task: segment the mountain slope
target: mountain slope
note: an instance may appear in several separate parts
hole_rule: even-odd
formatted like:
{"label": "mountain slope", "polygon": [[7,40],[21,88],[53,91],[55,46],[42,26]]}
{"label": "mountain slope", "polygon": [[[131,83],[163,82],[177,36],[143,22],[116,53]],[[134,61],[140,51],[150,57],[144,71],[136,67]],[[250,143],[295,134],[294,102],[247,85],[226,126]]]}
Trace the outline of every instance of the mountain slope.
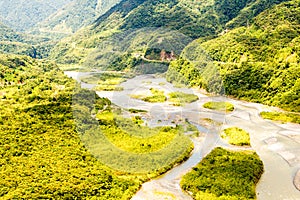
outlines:
{"label": "mountain slope", "polygon": [[[84,64],[88,59],[88,63],[97,63],[97,57],[104,57],[94,52],[106,39],[110,40],[114,37],[118,38],[118,34],[126,32],[134,32],[140,29],[159,29],[172,30],[184,35],[192,39],[202,37],[207,39],[215,37],[229,26],[231,21],[236,20],[235,24],[242,24],[245,19],[250,19],[260,13],[260,10],[257,10],[257,5],[267,8],[285,0],[272,0],[267,4],[262,3],[266,0],[245,0],[241,1],[229,0],[214,1],[216,0],[203,1],[181,0],[156,0],[152,1],[148,0],[124,0],[103,15],[98,18],[94,24],[76,33],[75,35],[65,39],[54,48],[51,57],[59,62],[71,64],[77,63]],[[141,54],[147,53],[147,46],[151,41],[144,39],[145,44]],[[136,45],[133,39],[131,42],[132,46]],[[175,49],[168,49],[169,53]],[[140,46],[136,49],[141,49]],[[155,37],[159,40],[158,36]]]}
{"label": "mountain slope", "polygon": [[[239,11],[253,1],[249,0],[237,1],[216,1],[212,0],[208,1],[176,0],[167,0],[163,1],[159,0],[152,1],[148,0],[123,0],[117,5],[102,16],[97,19],[95,24],[80,31],[73,36],[64,40],[54,49],[52,57],[60,62],[73,63],[83,63],[89,53],[96,49],[99,43],[103,42],[105,38],[108,38],[121,32],[146,28],[156,28],[174,30],[191,38],[206,37],[213,37],[222,31],[225,27],[226,23],[238,15]],[[235,6],[235,12],[226,12],[229,6]],[[228,6],[227,2],[232,2]],[[147,44],[149,41],[145,41]]]}
{"label": "mountain slope", "polygon": [[[97,20],[95,24],[80,31],[73,36],[65,39],[55,47],[51,57],[62,63],[79,64],[89,67],[98,67],[114,69],[128,69],[133,64],[146,62],[145,58],[150,57],[157,61],[161,58],[162,52],[175,53],[174,59],[179,58],[180,52],[183,58],[171,62],[167,76],[169,80],[175,80],[195,86],[200,86],[211,92],[222,92],[243,99],[278,106],[291,111],[299,111],[299,36],[299,1],[275,0],[268,1],[264,0],[234,1],[201,1],[181,0],[175,1],[123,0],[121,3],[111,9]],[[168,35],[166,31],[172,33],[174,40],[167,40]],[[188,45],[189,41],[194,38],[200,38]],[[200,64],[193,62],[201,60]],[[125,67],[118,67],[118,63]],[[166,44],[177,44],[172,46]],[[182,46],[187,46],[183,50]]]}
{"label": "mountain slope", "polygon": [[57,0],[53,0],[49,1],[43,0],[34,0],[30,1],[22,0],[13,0],[15,1],[7,0],[0,0],[0,16],[4,23],[15,30],[20,31],[25,31],[37,24],[39,22],[45,19],[50,15],[72,0],[63,0],[65,1]]}
{"label": "mountain slope", "polygon": [[[192,67],[200,74],[202,69],[193,64],[193,61],[199,61],[205,53],[214,62],[215,66],[219,69],[222,77],[225,90],[227,94],[240,98],[282,107],[287,110],[300,112],[300,102],[299,98],[300,90],[300,57],[299,59],[300,51],[299,39],[300,27],[300,2],[296,0],[282,3],[266,10],[253,19],[253,23],[246,27],[242,27],[234,29],[217,38],[208,41],[196,40],[186,47],[182,56],[192,63],[186,66],[186,69],[180,71],[176,70],[179,63],[174,63],[169,72],[169,77],[172,70],[178,71],[185,77],[195,77],[189,74]],[[195,83],[198,78],[192,78],[187,82]],[[195,85],[202,85],[206,83],[200,81]]]}
{"label": "mountain slope", "polygon": [[98,17],[103,14],[109,9],[121,0],[75,0],[68,4],[50,16],[45,20],[39,23],[35,29],[43,33],[55,33],[70,34],[76,32],[80,28],[89,24],[94,21]]}
{"label": "mountain slope", "polygon": [[25,55],[35,58],[43,58],[47,57],[50,50],[55,44],[56,43],[52,41],[48,38],[17,32],[8,27],[7,26],[0,23],[0,53],[14,54]]}
{"label": "mountain slope", "polygon": [[[36,60],[24,56],[0,55],[0,136],[1,149],[0,156],[1,171],[0,194],[0,199],[119,199],[129,199],[137,190],[141,183],[138,179],[132,180],[113,171],[99,162],[85,147],[77,131],[72,108],[72,99],[74,91],[74,81],[68,78],[53,64]],[[98,99],[97,107],[102,108],[105,104],[105,99]],[[91,108],[83,104],[80,108],[85,111]]]}

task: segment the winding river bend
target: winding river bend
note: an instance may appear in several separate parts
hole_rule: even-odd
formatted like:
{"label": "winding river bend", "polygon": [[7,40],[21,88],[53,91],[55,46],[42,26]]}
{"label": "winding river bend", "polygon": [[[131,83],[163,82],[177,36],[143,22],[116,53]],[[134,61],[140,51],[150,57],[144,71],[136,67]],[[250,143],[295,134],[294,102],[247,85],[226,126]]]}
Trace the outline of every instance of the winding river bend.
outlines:
{"label": "winding river bend", "polygon": [[[223,97],[212,97],[202,94],[196,90],[184,88],[175,88],[163,78],[157,78],[151,75],[141,75],[125,82],[120,85],[125,89],[118,92],[96,92],[101,97],[107,97],[115,104],[124,108],[131,108],[147,110],[151,117],[149,124],[154,124],[161,120],[162,124],[168,125],[170,118],[180,117],[196,124],[199,130],[204,133],[201,137],[193,139],[195,148],[190,158],[182,164],[177,166],[162,176],[144,184],[138,193],[132,199],[134,200],[151,199],[192,199],[189,195],[182,192],[179,184],[181,177],[193,167],[216,146],[223,146],[229,148],[235,148],[223,142],[220,138],[218,133],[220,129],[232,126],[237,126],[244,129],[250,133],[252,148],[258,153],[264,164],[264,173],[256,189],[257,198],[263,200],[300,200],[300,193],[293,184],[293,180],[297,171],[300,167],[300,125],[292,124],[280,124],[262,119],[259,115],[261,111],[271,109],[266,106],[259,104],[239,101]],[[130,94],[144,92],[148,91],[150,87],[158,88],[167,92],[179,91],[196,94],[199,98],[198,101],[187,105],[183,107],[175,107],[167,103],[157,103],[153,104],[130,98]],[[208,110],[201,106],[207,101],[228,101],[235,105],[235,110],[229,114],[222,113]],[[211,119],[222,125],[219,126],[212,126],[207,129],[201,126],[205,118]],[[88,75],[91,73],[71,72],[66,72],[67,75],[77,80],[82,76]],[[82,83],[82,87],[88,88],[92,88],[92,85]]]}

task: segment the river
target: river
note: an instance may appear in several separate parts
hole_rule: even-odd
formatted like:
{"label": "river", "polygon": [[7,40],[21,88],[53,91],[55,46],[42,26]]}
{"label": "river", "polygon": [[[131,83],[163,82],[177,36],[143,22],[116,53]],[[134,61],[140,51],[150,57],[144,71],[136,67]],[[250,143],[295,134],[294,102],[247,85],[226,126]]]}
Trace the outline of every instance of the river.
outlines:
{"label": "river", "polygon": [[[166,82],[165,78],[158,78],[152,75],[142,75],[126,81],[120,85],[125,89],[117,92],[96,92],[101,97],[107,97],[115,104],[124,108],[132,108],[148,110],[154,125],[158,120],[165,121],[166,126],[170,122],[170,118],[180,117],[189,121],[197,125],[198,129],[204,134],[200,137],[193,140],[195,148],[191,156],[188,160],[172,169],[164,175],[157,178],[144,184],[138,193],[132,199],[134,200],[151,199],[191,199],[191,197],[182,191],[179,184],[181,177],[193,167],[216,146],[220,146],[230,148],[236,148],[223,142],[220,138],[218,133],[221,129],[232,126],[237,126],[244,129],[250,133],[252,148],[257,152],[264,164],[264,173],[256,188],[257,198],[260,200],[300,200],[300,192],[294,187],[293,180],[295,175],[300,166],[300,125],[292,124],[280,124],[270,121],[262,119],[259,115],[261,111],[270,109],[269,107],[259,104],[235,100],[224,97],[219,97],[207,96],[194,89],[182,88],[176,88],[171,84]],[[199,98],[199,101],[180,107],[176,107],[167,102],[154,104],[135,99],[130,98],[131,94],[143,93],[148,91],[151,87],[170,92],[179,91],[196,94]],[[227,114],[213,111],[203,108],[202,105],[209,101],[228,101],[235,105],[235,110],[231,113]],[[81,76],[88,76],[88,72],[83,73],[79,72],[64,72],[69,76],[79,81]],[[204,118],[212,119],[217,123],[207,129],[201,126]],[[82,83],[82,87],[91,89],[93,85]]]}

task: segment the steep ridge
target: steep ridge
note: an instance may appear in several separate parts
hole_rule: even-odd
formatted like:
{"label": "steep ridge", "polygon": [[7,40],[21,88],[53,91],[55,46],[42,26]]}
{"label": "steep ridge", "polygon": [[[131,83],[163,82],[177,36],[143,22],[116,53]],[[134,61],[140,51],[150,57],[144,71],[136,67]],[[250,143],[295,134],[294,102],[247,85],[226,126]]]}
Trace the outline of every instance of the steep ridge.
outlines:
{"label": "steep ridge", "polygon": [[[210,57],[220,71],[223,78],[223,83],[227,94],[232,95],[239,98],[281,107],[287,110],[294,111],[300,111],[299,96],[300,85],[299,46],[300,19],[299,10],[300,2],[295,0],[293,1],[284,2],[265,11],[253,19],[253,23],[231,30],[216,38],[208,41],[204,41],[200,39],[196,40],[186,47],[182,56],[189,61],[193,61],[200,60],[204,51]],[[186,66],[186,69],[179,72],[188,78],[189,69],[194,67],[200,74],[202,69],[191,64]],[[179,63],[173,62],[173,70],[177,67]],[[203,82],[195,85],[201,85],[206,84]],[[189,80],[189,82],[195,82],[195,80]]]}
{"label": "steep ridge", "polygon": [[57,0],[53,0],[49,1],[45,0],[34,0],[30,1],[22,0],[13,0],[15,1],[7,0],[0,0],[0,12],[1,20],[10,27],[18,31],[26,31],[33,27],[39,22],[45,19],[49,16],[68,3],[72,0],[63,0],[65,1]]}
{"label": "steep ridge", "polygon": [[[243,99],[281,107],[290,111],[299,111],[299,66],[299,58],[298,54],[299,48],[299,1],[274,0],[270,1],[261,0],[237,1],[205,1],[178,0],[177,1],[123,0],[97,19],[95,23],[79,31],[72,36],[64,39],[54,48],[50,57],[61,63],[72,64],[80,64],[88,67],[117,70],[132,69],[136,65],[153,60],[164,61],[162,55],[171,55],[169,60],[179,59],[171,62],[167,76],[169,80],[204,88],[211,92],[215,92],[221,88],[225,88],[224,93]],[[210,65],[198,63],[196,66],[190,61],[214,62],[216,67],[211,72]],[[214,73],[221,73],[223,80],[215,80]],[[177,71],[181,77],[188,77],[184,80],[178,80]],[[167,40],[168,32],[172,35],[173,40]],[[188,45],[189,41],[196,39]],[[186,46],[184,50],[181,46]],[[183,57],[182,61],[179,57]]]}
{"label": "steep ridge", "polygon": [[[96,49],[98,45],[106,39],[118,33],[130,30],[134,30],[146,28],[166,28],[170,30],[174,30],[193,39],[201,37],[208,38],[216,37],[218,33],[222,32],[228,22],[238,16],[240,11],[254,2],[250,0],[236,1],[215,1],[213,0],[207,1],[178,0],[174,1],[168,0],[163,1],[159,0],[152,1],[148,0],[123,0],[103,15],[98,18],[94,24],[78,32],[74,35],[61,41],[53,51],[52,58],[60,62],[69,63],[83,63],[89,53]],[[234,8],[232,12],[227,9]],[[144,41],[147,43],[150,41]]]}
{"label": "steep ridge", "polygon": [[79,0],[74,0],[50,16],[45,20],[41,22],[36,26],[34,30],[39,33],[47,34],[61,34],[66,35],[71,34],[75,32],[82,27],[87,25],[91,23],[120,1],[120,0]]}

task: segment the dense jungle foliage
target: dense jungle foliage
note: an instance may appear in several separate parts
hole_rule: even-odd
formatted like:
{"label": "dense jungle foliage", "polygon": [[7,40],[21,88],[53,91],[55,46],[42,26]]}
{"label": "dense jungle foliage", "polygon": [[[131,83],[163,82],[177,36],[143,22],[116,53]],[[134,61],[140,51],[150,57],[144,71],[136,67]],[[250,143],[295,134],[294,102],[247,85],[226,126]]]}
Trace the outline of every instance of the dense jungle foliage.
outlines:
{"label": "dense jungle foliage", "polygon": [[8,199],[21,198],[51,198],[60,199],[74,198],[87,199],[91,198],[104,199],[130,199],[143,182],[164,172],[176,164],[188,158],[193,148],[192,141],[183,133],[190,130],[190,125],[171,127],[164,127],[150,128],[144,125],[138,113],[132,119],[124,118],[120,109],[112,105],[108,99],[98,97],[91,91],[77,88],[75,82],[65,77],[55,64],[44,61],[38,61],[26,56],[1,55],[0,62],[0,108],[0,129],[1,133],[0,138],[0,163],[2,180],[0,184],[0,197]]}
{"label": "dense jungle foliage", "polygon": [[300,112],[300,100],[299,95],[300,83],[299,50],[299,26],[300,20],[299,9],[300,1],[294,0],[279,4],[271,9],[265,11],[255,17],[253,23],[248,26],[238,28],[231,30],[221,36],[211,40],[204,41],[200,39],[196,40],[190,44],[184,49],[181,60],[171,62],[167,78],[178,82],[182,82],[190,85],[203,87],[210,91],[222,92],[245,100],[257,102],[280,107],[286,110]]}
{"label": "dense jungle foliage", "polygon": [[[25,57],[1,55],[0,62],[0,108],[0,133],[0,165],[1,171],[0,198],[7,199],[52,199],[61,199],[78,198],[82,199],[95,197],[99,199],[129,199],[140,186],[140,178],[130,178],[130,176],[121,176],[102,164],[86,149],[77,132],[72,110],[72,98],[74,86],[74,81],[67,79],[59,69],[51,63],[38,61]],[[99,107],[105,105],[106,100],[98,100]]]}
{"label": "dense jungle foliage", "polygon": [[[93,67],[103,67],[101,61],[103,54],[98,55],[98,49],[102,50],[102,43],[107,44],[106,41],[111,41],[112,37],[117,37],[121,43],[124,38],[124,33],[128,38],[133,33],[147,29],[158,29],[170,32],[176,32],[177,35],[183,35],[191,40],[201,37],[209,39],[215,37],[225,29],[227,23],[242,14],[238,22],[242,23],[256,16],[265,9],[266,9],[285,0],[272,0],[267,3],[263,0],[248,0],[238,1],[228,0],[216,1],[212,0],[206,1],[178,0],[174,1],[168,0],[163,1],[161,0],[123,0],[103,15],[98,18],[95,23],[79,31],[74,35],[64,39],[56,46],[52,52],[51,58],[63,63],[84,63],[88,66],[93,63],[97,63]],[[160,41],[167,38],[171,35],[165,34],[155,38],[149,38],[148,32],[143,35],[143,43],[139,43],[135,40],[124,40],[129,44],[130,50],[141,52],[144,56],[148,49],[153,47],[153,42],[161,44],[159,49],[169,51],[169,52],[179,50],[179,55],[182,49],[180,46],[186,46],[186,39],[172,40],[173,42],[167,41]],[[120,56],[109,48],[110,51],[105,54],[106,57],[112,54],[116,57]],[[182,45],[176,45],[170,49],[164,47],[165,45],[178,43]],[[121,44],[117,43],[114,47],[118,49]],[[144,47],[142,48],[131,48],[136,45]],[[128,52],[121,51],[121,55]],[[105,47],[110,47],[106,44]]]}

